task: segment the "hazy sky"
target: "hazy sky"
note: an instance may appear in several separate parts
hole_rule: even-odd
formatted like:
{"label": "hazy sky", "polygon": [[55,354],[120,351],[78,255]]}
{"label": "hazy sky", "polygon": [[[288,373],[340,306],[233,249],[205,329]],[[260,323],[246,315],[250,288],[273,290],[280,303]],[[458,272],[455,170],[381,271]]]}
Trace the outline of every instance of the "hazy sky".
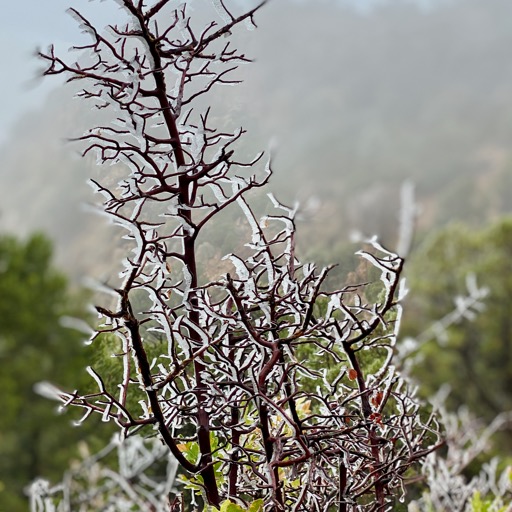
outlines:
{"label": "hazy sky", "polygon": [[[28,110],[35,107],[44,99],[47,92],[59,82],[55,77],[44,80],[37,79],[41,65],[35,56],[36,48],[45,48],[52,42],[63,51],[80,41],[80,32],[76,22],[65,10],[71,6],[77,9],[92,21],[96,21],[98,26],[104,26],[119,18],[117,11],[119,7],[114,0],[4,0],[2,7],[2,16],[0,20],[0,42],[3,52],[2,80],[0,80],[0,144],[4,141],[10,128],[21,115]],[[210,3],[212,0],[193,0],[190,4]],[[255,0],[235,0],[245,4]]]}
{"label": "hazy sky", "polygon": [[[9,129],[20,115],[30,109],[36,107],[44,98],[47,92],[58,83],[55,77],[44,80],[35,79],[41,66],[34,54],[37,48],[45,48],[52,42],[63,51],[80,41],[80,32],[76,22],[65,10],[71,6],[77,9],[89,19],[96,22],[97,26],[104,26],[119,18],[117,11],[119,7],[114,0],[5,0],[2,5],[2,16],[0,20],[0,42],[4,59],[0,84],[0,144],[4,141]],[[208,3],[212,0],[192,0],[192,4]],[[255,0],[234,0],[247,3]]]}
{"label": "hazy sky", "polygon": [[[7,132],[16,120],[26,111],[37,106],[44,99],[46,92],[57,83],[55,78],[43,81],[36,79],[40,65],[34,55],[38,47],[45,47],[50,43],[54,43],[63,50],[68,48],[79,40],[79,32],[76,23],[65,11],[69,6],[73,6],[102,26],[116,19],[116,12],[119,8],[114,0],[8,0],[3,2],[0,24],[0,42],[3,52],[2,80],[0,80],[0,143],[5,140]],[[342,4],[353,4],[361,11],[366,11],[372,6],[386,3],[391,0],[337,0]],[[430,5],[435,0],[401,0],[414,2],[425,6]],[[194,0],[195,5],[211,0]],[[234,0],[243,4],[254,0]],[[277,3],[281,0],[271,0]]]}
{"label": "hazy sky", "polygon": [[4,141],[7,131],[22,113],[44,101],[45,93],[56,84],[55,80],[49,79],[43,82],[36,79],[40,65],[34,54],[38,47],[46,48],[51,41],[62,48],[67,48],[77,41],[79,34],[76,23],[65,11],[71,5],[80,8],[83,12],[91,15],[101,13],[107,23],[118,8],[114,2],[104,2],[100,7],[99,2],[89,2],[85,0],[7,0],[2,7],[2,15],[0,23],[0,42],[3,52],[2,80],[0,80],[0,142]]}

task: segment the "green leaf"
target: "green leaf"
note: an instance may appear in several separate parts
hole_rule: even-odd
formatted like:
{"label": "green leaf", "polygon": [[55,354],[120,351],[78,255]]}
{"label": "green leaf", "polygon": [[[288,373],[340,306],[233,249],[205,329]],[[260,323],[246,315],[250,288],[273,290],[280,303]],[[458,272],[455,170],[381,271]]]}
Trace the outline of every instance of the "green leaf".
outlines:
{"label": "green leaf", "polygon": [[482,499],[480,491],[475,491],[472,498],[471,503],[471,512],[489,512],[493,510],[497,512],[506,512],[507,506],[500,507],[498,510],[497,505],[497,499]]}
{"label": "green leaf", "polygon": [[251,503],[248,509],[245,508],[235,503],[228,499],[221,504],[220,510],[214,507],[209,508],[210,512],[263,512],[264,508],[264,503],[263,499],[259,499]]}
{"label": "green leaf", "polygon": [[220,512],[246,512],[246,510],[240,506],[234,503],[229,500],[227,500],[222,503],[221,507]]}
{"label": "green leaf", "polygon": [[248,510],[248,512],[263,512],[264,508],[264,500],[262,499],[258,499],[251,504]]}

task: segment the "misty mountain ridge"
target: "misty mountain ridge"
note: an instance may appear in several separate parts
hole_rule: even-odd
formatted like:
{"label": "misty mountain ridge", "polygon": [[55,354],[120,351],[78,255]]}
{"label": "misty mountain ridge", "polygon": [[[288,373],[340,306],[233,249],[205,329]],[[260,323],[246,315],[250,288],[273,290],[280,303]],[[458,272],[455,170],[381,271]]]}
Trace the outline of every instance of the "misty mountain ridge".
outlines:
{"label": "misty mountain ridge", "polygon": [[[509,191],[512,181],[510,142],[512,131],[512,68],[508,51],[512,44],[512,4],[503,0],[442,2],[438,8],[425,11],[405,2],[386,2],[365,16],[330,2],[296,2],[282,0],[271,2],[256,19],[259,29],[254,32],[240,32],[238,46],[256,62],[239,70],[245,81],[241,87],[218,89],[208,96],[219,121],[249,129],[241,151],[250,155],[276,140],[275,175],[266,192],[273,191],[285,200],[319,198],[318,212],[299,228],[313,255],[330,260],[353,228],[380,234],[391,243],[396,235],[400,185],[408,178],[415,182],[422,210],[419,229],[429,229],[455,218],[480,224],[492,217],[512,211]],[[118,257],[111,243],[112,234],[99,219],[83,212],[79,204],[95,200],[85,181],[101,172],[92,158],[78,159],[62,140],[93,125],[98,112],[71,98],[71,86],[54,89],[40,109],[21,118],[8,141],[0,150],[2,165],[0,224],[2,230],[24,234],[37,228],[47,231],[57,244],[58,264],[75,275],[87,273],[105,277]]]}

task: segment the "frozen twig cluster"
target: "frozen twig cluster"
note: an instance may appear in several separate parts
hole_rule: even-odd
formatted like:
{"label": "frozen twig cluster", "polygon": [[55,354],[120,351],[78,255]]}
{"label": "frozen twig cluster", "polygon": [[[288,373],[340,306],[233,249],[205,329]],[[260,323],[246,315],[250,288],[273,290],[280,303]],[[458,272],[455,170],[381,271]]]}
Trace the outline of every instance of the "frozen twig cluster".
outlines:
{"label": "frozen twig cluster", "polygon": [[426,329],[414,338],[407,338],[401,341],[397,348],[397,360],[399,361],[401,372],[407,375],[414,366],[421,363],[422,357],[421,348],[427,343],[433,341],[437,343],[441,347],[445,346],[448,340],[448,331],[451,326],[456,325],[466,319],[472,321],[485,309],[485,300],[489,294],[489,288],[478,286],[475,274],[467,274],[466,281],[467,294],[454,297],[454,309],[438,320],[434,322]]}
{"label": "frozen twig cluster", "polygon": [[[40,57],[48,63],[45,75],[63,74],[84,84],[78,96],[112,112],[112,124],[92,128],[78,140],[85,145],[84,154],[95,151],[100,164],[121,164],[127,173],[114,185],[108,175],[90,183],[103,198],[102,210],[116,224],[125,229],[130,250],[121,273],[121,284],[111,290],[118,300],[114,307],[98,306],[99,324],[89,343],[99,343],[106,334],[118,340],[114,356],[121,362],[122,374],[116,386],[111,386],[94,368],[87,368],[98,388],[94,393],[65,392],[54,388],[50,394],[65,404],[84,408],[84,419],[94,412],[117,424],[124,438],[153,432],[181,467],[186,485],[204,505],[218,508],[228,501],[242,509],[274,511],[390,511],[396,499],[402,499],[416,464],[442,444],[435,415],[422,413],[413,391],[392,366],[404,292],[401,274],[404,260],[371,238],[360,253],[378,282],[330,289],[325,283],[330,270],[299,262],[295,252],[295,211],[271,197],[270,213],[259,220],[245,197],[247,192],[266,184],[271,173],[270,161],[260,169],[263,153],[246,162],[235,156],[242,129],[227,133],[212,126],[210,109],[196,111],[196,100],[221,85],[235,83],[231,73],[248,58],[230,46],[229,36],[239,23],[253,22],[254,13],[266,2],[239,16],[221,0],[213,4],[223,23],[211,22],[198,31],[189,17],[186,2],[118,0],[129,16],[129,23],[100,32],[76,10],[70,10],[92,40],[80,49],[89,52],[86,60],[70,64],[56,55],[52,47]],[[200,280],[202,263],[198,240],[210,229],[213,217],[230,205],[237,206],[251,233],[244,249],[226,256],[233,270],[210,281]],[[172,511],[184,506],[174,488]],[[41,492],[33,498],[45,502]]]}
{"label": "frozen twig cluster", "polygon": [[[61,484],[53,487],[43,479],[36,480],[28,490],[31,512],[86,512],[92,510],[100,510],[116,512],[143,510],[155,512],[169,512],[170,498],[177,468],[176,462],[164,445],[156,438],[145,439],[135,435],[121,442],[117,435],[112,441],[97,454],[87,455],[81,463],[77,462],[67,471]],[[113,453],[117,459],[116,465],[105,461]],[[154,471],[155,466],[160,471]]]}
{"label": "frozen twig cluster", "polygon": [[465,473],[469,466],[489,450],[492,436],[498,431],[512,424],[512,413],[501,413],[487,426],[470,413],[466,408],[462,408],[456,413],[448,412],[444,405],[447,388],[440,391],[436,399],[436,406],[440,420],[444,427],[447,449],[445,454],[433,453],[427,457],[423,466],[424,481],[427,485],[422,498],[409,504],[409,512],[415,512],[435,510],[441,512],[469,512],[473,511],[472,500],[476,495],[484,497],[490,496],[490,511],[512,511],[512,467],[509,466],[502,470],[498,470],[499,460],[495,458],[484,464],[475,476],[469,478]]}

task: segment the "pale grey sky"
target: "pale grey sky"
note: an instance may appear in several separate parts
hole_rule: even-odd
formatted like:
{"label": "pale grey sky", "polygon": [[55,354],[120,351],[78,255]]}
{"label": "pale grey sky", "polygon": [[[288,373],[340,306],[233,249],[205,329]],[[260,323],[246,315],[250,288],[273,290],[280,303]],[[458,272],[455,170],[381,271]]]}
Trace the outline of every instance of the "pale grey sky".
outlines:
{"label": "pale grey sky", "polygon": [[80,34],[76,23],[65,11],[71,5],[92,16],[100,14],[105,17],[104,25],[114,18],[118,7],[113,1],[101,3],[84,0],[7,0],[2,7],[2,17],[0,23],[0,41],[3,57],[0,85],[0,143],[4,141],[9,130],[20,115],[44,101],[47,92],[57,83],[55,79],[37,80],[38,71],[41,67],[34,53],[38,47],[46,48],[49,43],[54,43],[64,49],[79,41]]}
{"label": "pale grey sky", "polygon": [[[5,141],[8,131],[22,114],[35,107],[43,101],[48,91],[58,83],[55,79],[37,80],[39,64],[34,51],[39,47],[45,48],[49,43],[53,43],[63,51],[79,41],[80,34],[76,22],[66,13],[66,9],[71,6],[76,8],[101,27],[118,18],[117,11],[119,7],[114,0],[4,0],[2,7],[2,17],[0,21],[0,44],[3,51],[3,60],[0,84],[0,144]],[[337,0],[342,4],[351,4],[361,11],[367,11],[373,6],[387,3],[391,0]],[[405,2],[414,2],[424,6],[437,2],[451,0],[401,0]],[[235,0],[242,3],[253,2],[255,0]],[[212,0],[194,0],[198,2],[208,2]],[[277,2],[281,0],[271,0]]]}

